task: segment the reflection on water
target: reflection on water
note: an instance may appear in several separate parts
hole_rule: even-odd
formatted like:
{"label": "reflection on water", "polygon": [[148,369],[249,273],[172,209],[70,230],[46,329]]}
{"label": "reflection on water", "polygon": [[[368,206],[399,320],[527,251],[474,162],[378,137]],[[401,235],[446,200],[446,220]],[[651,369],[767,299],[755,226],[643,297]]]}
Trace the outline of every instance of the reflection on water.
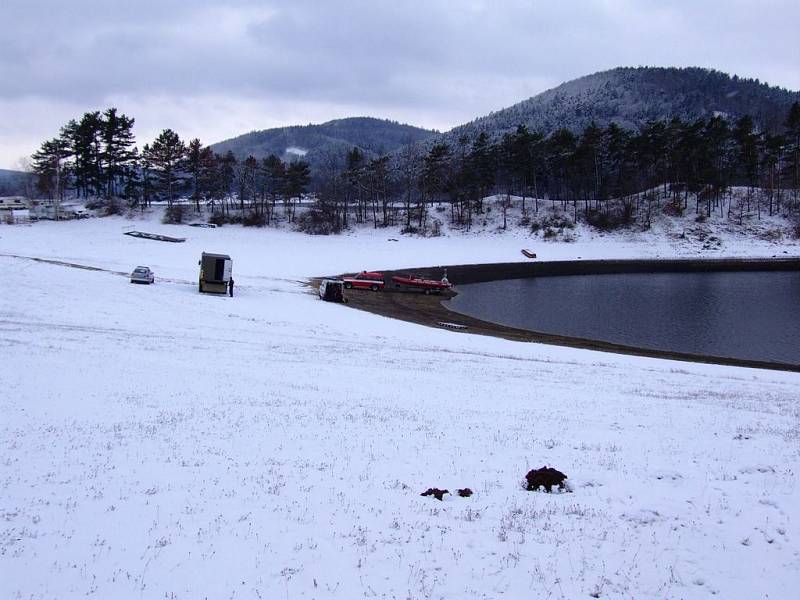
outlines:
{"label": "reflection on water", "polygon": [[647,348],[758,360],[778,361],[800,364],[800,272],[721,272],[717,273],[674,273],[541,277],[458,286],[459,295],[448,303],[448,308],[477,318],[523,329],[606,341]]}

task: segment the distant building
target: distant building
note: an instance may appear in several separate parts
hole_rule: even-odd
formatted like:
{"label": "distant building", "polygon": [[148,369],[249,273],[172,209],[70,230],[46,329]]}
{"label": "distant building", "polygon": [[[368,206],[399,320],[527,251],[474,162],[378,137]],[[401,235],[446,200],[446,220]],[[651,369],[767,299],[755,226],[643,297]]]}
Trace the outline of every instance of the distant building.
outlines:
{"label": "distant building", "polygon": [[30,222],[30,213],[29,209],[17,209],[9,211],[9,217],[7,221],[10,224],[26,223]]}
{"label": "distant building", "polygon": [[31,202],[30,211],[30,218],[37,220],[65,220],[78,218],[82,218],[90,216],[88,212],[83,205],[71,203],[63,202],[59,204],[51,200],[35,200]]}
{"label": "distant building", "polygon": [[30,213],[27,201],[24,197],[16,196],[11,197],[0,197],[0,222],[7,224],[13,224],[26,222],[30,222]]}
{"label": "distant building", "polygon": [[0,210],[11,210],[28,209],[28,202],[24,197],[20,196],[11,196],[7,197],[0,197]]}

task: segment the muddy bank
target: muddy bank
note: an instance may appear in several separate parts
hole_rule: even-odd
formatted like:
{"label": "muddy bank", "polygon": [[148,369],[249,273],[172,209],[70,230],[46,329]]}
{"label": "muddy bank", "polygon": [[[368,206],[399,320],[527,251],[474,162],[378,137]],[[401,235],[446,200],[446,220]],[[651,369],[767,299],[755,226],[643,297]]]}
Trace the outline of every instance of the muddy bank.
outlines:
{"label": "muddy bank", "polygon": [[375,292],[355,290],[347,290],[348,306],[369,312],[437,328],[450,329],[452,324],[466,326],[457,331],[518,341],[543,343],[608,352],[685,361],[800,372],[800,365],[693,354],[628,346],[609,342],[523,330],[483,321],[451,311],[446,308],[449,298],[457,294],[457,285],[529,277],[604,274],[737,271],[777,271],[800,270],[800,259],[796,258],[770,259],[734,259],[602,260],[504,263],[465,265],[451,265],[383,271],[389,280],[392,275],[410,272],[419,276],[440,279],[445,267],[449,279],[456,287],[454,292],[428,296],[418,293]]}
{"label": "muddy bank", "polygon": [[741,259],[735,258],[722,259],[634,259],[578,260],[539,262],[532,260],[528,262],[458,265],[409,269],[414,272],[435,278],[441,277],[442,269],[447,268],[448,277],[455,285],[478,283],[500,280],[532,277],[607,274],[648,273],[759,271],[783,271],[800,270],[800,258]]}

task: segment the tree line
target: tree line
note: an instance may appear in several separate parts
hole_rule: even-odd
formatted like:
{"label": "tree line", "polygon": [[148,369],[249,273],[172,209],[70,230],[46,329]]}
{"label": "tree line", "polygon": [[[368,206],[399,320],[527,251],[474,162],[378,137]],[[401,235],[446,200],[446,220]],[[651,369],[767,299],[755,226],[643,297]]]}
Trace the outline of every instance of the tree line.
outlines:
{"label": "tree line", "polygon": [[166,201],[168,213],[177,214],[175,199],[189,197],[198,212],[206,205],[223,220],[230,218],[235,209],[240,218],[244,215],[259,223],[269,224],[275,212],[276,204],[280,201],[285,205],[291,220],[295,219],[296,207],[291,199],[298,199],[307,192],[311,175],[308,163],[301,161],[286,163],[274,155],[258,160],[252,156],[240,161],[229,151],[221,156],[195,138],[185,143],[175,131],[166,128],[152,142],[136,148],[133,132],[134,119],[111,109],[85,113],[80,120],[72,120],[62,127],[58,136],[44,142],[32,158],[38,192],[49,198],[62,200],[69,196],[90,200],[103,200],[110,206],[120,207],[115,201],[123,201],[130,207],[151,205],[153,201]]}
{"label": "tree line", "polygon": [[[232,152],[219,155],[196,139],[186,143],[170,128],[138,150],[132,131],[134,120],[112,108],[70,121],[55,139],[45,141],[32,158],[40,192],[59,199],[70,193],[82,198],[120,199],[130,206],[147,206],[155,200],[165,200],[172,211],[175,198],[190,198],[197,212],[208,206],[217,220],[241,220],[249,224],[269,224],[280,216],[311,232],[336,232],[356,223],[371,223],[374,227],[400,225],[407,231],[426,230],[430,206],[444,207],[452,223],[469,228],[484,209],[484,198],[499,194],[504,228],[512,197],[520,198],[523,217],[538,213],[543,200],[603,228],[623,225],[640,216],[648,223],[652,209],[664,208],[682,212],[692,207],[698,214],[773,214],[783,211],[800,212],[800,103],[791,105],[781,131],[761,131],[749,115],[732,122],[720,115],[687,123],[679,119],[647,122],[634,132],[612,123],[604,128],[593,123],[577,134],[564,128],[547,135],[522,126],[495,138],[485,132],[431,145],[411,144],[390,155],[368,155],[357,146],[345,153],[332,152],[321,160],[313,175],[307,161],[285,162],[275,155],[237,159]],[[733,186],[765,189],[767,195],[750,193],[735,202],[730,192]],[[313,192],[313,207],[299,215],[296,204],[309,191]]]}
{"label": "tree line", "polygon": [[[399,223],[408,230],[425,229],[428,209],[434,203],[446,206],[452,223],[470,228],[476,215],[483,213],[485,197],[499,194],[505,229],[512,197],[519,198],[523,215],[538,214],[542,200],[559,206],[576,221],[581,218],[603,228],[625,225],[638,216],[648,223],[653,209],[669,209],[680,213],[691,208],[699,215],[709,216],[714,212],[729,216],[773,214],[789,211],[800,216],[800,104],[794,103],[787,113],[782,131],[760,131],[751,117],[744,116],[732,122],[719,115],[690,122],[677,119],[648,122],[634,132],[612,123],[604,128],[591,123],[579,135],[562,128],[547,136],[521,126],[495,139],[484,133],[434,145],[423,152],[419,146],[408,146],[395,155],[368,159],[355,147],[337,167],[324,172],[317,204],[318,220],[336,229],[348,226],[348,215],[354,215],[357,221],[371,220],[375,227]],[[730,193],[734,185],[748,189],[743,199]]]}

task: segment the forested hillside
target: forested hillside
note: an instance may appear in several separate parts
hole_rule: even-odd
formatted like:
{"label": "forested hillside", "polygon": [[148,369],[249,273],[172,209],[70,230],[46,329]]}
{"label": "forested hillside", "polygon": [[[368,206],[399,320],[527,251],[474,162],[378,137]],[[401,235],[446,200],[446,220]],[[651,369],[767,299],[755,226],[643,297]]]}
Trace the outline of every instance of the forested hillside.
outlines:
{"label": "forested hillside", "polygon": [[495,137],[521,125],[547,135],[562,127],[578,133],[593,123],[603,128],[613,122],[623,128],[636,129],[648,121],[667,120],[677,117],[686,122],[720,115],[732,120],[748,114],[759,127],[771,132],[782,126],[787,111],[793,102],[800,100],[800,93],[770,86],[757,80],[739,78],[717,71],[699,68],[681,68],[625,67],[597,73],[573,80],[514,105],[455,128],[443,136],[447,139],[456,139],[462,135],[474,136],[483,131]]}
{"label": "forested hillside", "polygon": [[24,189],[22,178],[24,175],[22,172],[10,170],[0,169],[0,196],[9,196],[21,194],[23,193]]}
{"label": "forested hillside", "polygon": [[[210,210],[209,219],[265,226],[285,220],[303,230],[322,233],[341,231],[354,223],[370,222],[376,227],[402,224],[406,231],[427,231],[430,206],[448,204],[451,223],[469,229],[484,209],[483,198],[497,194],[533,199],[534,215],[543,199],[570,209],[573,221],[581,219],[605,229],[649,222],[651,202],[641,203],[646,191],[661,187],[673,212],[694,211],[700,219],[714,212],[744,218],[778,214],[800,219],[800,104],[796,93],[702,69],[617,69],[573,81],[520,104],[442,134],[378,119],[358,118],[253,133],[207,147],[198,138],[185,142],[170,128],[139,149],[133,134],[134,119],[109,108],[66,123],[57,137],[45,142],[33,158],[39,192],[47,196],[102,199],[111,210],[148,206],[154,201],[167,200],[170,220],[182,220],[185,204],[173,200],[190,197],[196,213]],[[736,204],[727,193],[735,186],[766,191]]]}
{"label": "forested hillside", "polygon": [[231,151],[239,160],[251,156],[258,159],[273,155],[288,161],[301,157],[309,163],[313,170],[332,156],[342,156],[354,147],[358,147],[365,155],[371,158],[390,152],[404,145],[418,142],[434,136],[435,132],[391,121],[365,117],[335,120],[317,125],[295,126],[256,131],[211,145],[212,149],[221,155]]}

